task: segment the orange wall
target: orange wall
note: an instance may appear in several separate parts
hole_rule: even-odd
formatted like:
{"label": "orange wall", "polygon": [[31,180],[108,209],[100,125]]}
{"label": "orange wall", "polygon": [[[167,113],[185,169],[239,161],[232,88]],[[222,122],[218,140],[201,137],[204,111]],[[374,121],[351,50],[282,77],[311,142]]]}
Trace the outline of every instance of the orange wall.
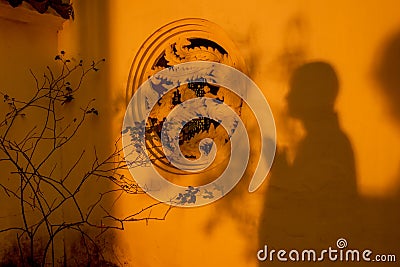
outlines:
{"label": "orange wall", "polygon": [[[134,56],[142,42],[154,31],[168,22],[187,17],[205,18],[220,25],[237,45],[250,69],[250,76],[263,91],[272,107],[276,121],[278,137],[278,149],[286,148],[289,158],[295,159],[296,147],[303,133],[302,126],[287,115],[285,97],[288,91],[291,70],[298,63],[317,60],[325,61],[333,66],[339,79],[339,93],[336,104],[336,108],[343,132],[347,134],[354,152],[357,190],[361,199],[386,199],[396,194],[400,186],[399,170],[400,144],[398,122],[390,116],[387,103],[374,76],[380,55],[388,38],[400,29],[398,13],[399,6],[396,1],[365,1],[361,3],[354,1],[240,1],[236,3],[229,1],[198,1],[191,3],[184,1],[148,1],[144,2],[118,1],[109,8],[110,26],[110,61],[112,93],[117,96],[125,91],[128,72]],[[257,240],[260,215],[268,189],[268,182],[261,189],[252,195],[237,191],[217,203],[206,207],[191,209],[174,209],[165,222],[150,222],[148,226],[141,224],[131,224],[121,236],[121,244],[134,263],[140,266],[159,266],[163,265],[184,266],[189,262],[191,266],[217,265],[226,266],[257,266],[255,254],[259,244]],[[123,209],[127,211],[133,209],[139,202],[131,200]],[[121,119],[114,121],[117,129]]]}
{"label": "orange wall", "polygon": [[[356,173],[356,189],[362,208],[363,218],[372,223],[363,225],[364,231],[376,231],[378,236],[371,236],[379,241],[377,246],[389,252],[398,249],[399,232],[389,228],[399,221],[398,217],[390,217],[388,222],[379,218],[379,213],[374,214],[374,209],[382,209],[385,215],[398,209],[400,190],[399,162],[400,158],[400,119],[391,115],[390,104],[382,89],[383,85],[375,76],[387,42],[400,31],[399,8],[398,1],[319,1],[315,0],[251,1],[198,1],[191,3],[187,1],[139,1],[122,0],[113,2],[99,1],[89,5],[87,1],[75,1],[76,21],[66,21],[58,35],[58,50],[64,49],[77,58],[107,58],[107,63],[102,72],[102,78],[89,80],[90,93],[96,92],[104,121],[91,124],[92,129],[80,142],[87,140],[99,144],[112,145],[112,140],[119,134],[124,110],[125,94],[130,66],[139,47],[149,35],[162,26],[179,18],[196,17],[208,19],[223,28],[237,46],[246,61],[250,76],[263,91],[271,106],[276,120],[278,139],[278,151],[287,151],[288,163],[296,162],[296,152],[301,139],[305,134],[304,124],[288,115],[286,96],[289,90],[289,80],[294,67],[305,62],[320,60],[329,63],[335,70],[339,80],[339,91],[336,106],[341,129],[348,137],[354,154]],[[242,184],[230,194],[216,203],[205,207],[189,209],[176,208],[171,211],[166,221],[128,224],[125,231],[118,232],[118,243],[116,249],[124,261],[133,266],[257,266],[256,252],[262,244],[268,241],[260,229],[271,226],[264,221],[265,212],[271,187],[270,183],[266,182],[257,192],[250,194],[246,192],[247,184]],[[154,200],[145,196],[123,197],[123,205],[117,207],[122,215],[136,211]],[[368,241],[360,233],[351,237],[360,239],[350,241],[365,246],[370,246],[372,241]],[[8,75],[21,76],[22,67],[17,65],[18,74],[13,74],[10,69],[1,76],[8,86],[13,85],[7,79]],[[2,58],[6,57],[7,42],[2,42]],[[42,59],[41,54],[29,55],[33,61]],[[295,221],[297,216],[308,215],[300,213],[286,219]],[[357,228],[358,222],[354,220],[348,228]],[[0,33],[8,34],[7,27],[2,27]],[[8,64],[16,64],[16,59],[7,59]],[[316,175],[325,175],[321,169],[316,169]],[[324,240],[330,245],[337,240]],[[56,51],[55,45],[51,45],[51,51]],[[386,243],[388,236],[393,237]]]}

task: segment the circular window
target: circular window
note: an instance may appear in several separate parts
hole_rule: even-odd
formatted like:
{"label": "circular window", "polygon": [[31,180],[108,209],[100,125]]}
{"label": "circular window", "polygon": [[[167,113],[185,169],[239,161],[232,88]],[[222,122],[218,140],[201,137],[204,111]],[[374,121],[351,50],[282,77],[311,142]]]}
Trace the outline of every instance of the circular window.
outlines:
{"label": "circular window", "polygon": [[[221,63],[236,68],[242,72],[247,73],[244,61],[234,44],[219,26],[207,20],[191,18],[175,21],[164,26],[153,33],[142,45],[136,55],[131,67],[126,94],[127,103],[142,84],[150,77],[162,70],[183,63],[193,61],[211,61]],[[197,97],[203,97],[214,98],[230,106],[237,114],[241,114],[243,102],[239,96],[226,89],[199,79],[195,79],[163,95],[152,110],[146,124],[146,145],[153,164],[157,166],[161,172],[172,174],[188,174],[170,165],[161,148],[161,132],[163,123],[168,115],[175,107],[184,102]],[[183,128],[179,137],[180,148],[184,156],[189,159],[196,159],[201,155],[198,148],[201,140],[206,137],[217,140],[218,152],[214,162],[205,172],[219,169],[223,170],[228,156],[224,155],[224,151],[230,152],[229,135],[218,121],[201,117],[188,122]],[[155,84],[151,86],[162,95],[162,85]],[[200,183],[208,182],[204,173]],[[145,100],[141,105],[146,106]]]}

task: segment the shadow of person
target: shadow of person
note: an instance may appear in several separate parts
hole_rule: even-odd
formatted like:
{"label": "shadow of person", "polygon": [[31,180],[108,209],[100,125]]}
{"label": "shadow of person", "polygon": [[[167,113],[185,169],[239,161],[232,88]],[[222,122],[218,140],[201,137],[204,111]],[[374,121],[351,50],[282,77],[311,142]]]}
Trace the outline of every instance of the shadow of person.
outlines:
{"label": "shadow of person", "polygon": [[[391,37],[384,47],[383,55],[380,63],[378,66],[377,74],[378,80],[381,84],[381,88],[386,98],[390,108],[390,111],[394,120],[398,125],[399,128],[398,133],[400,139],[400,31]],[[397,198],[399,204],[400,202],[400,161],[399,163],[399,170],[398,177],[397,181],[399,185],[397,192]],[[400,221],[400,213],[397,214],[398,221]]]}
{"label": "shadow of person", "polygon": [[380,88],[388,103],[390,107],[390,112],[394,120],[400,125],[400,32],[395,34],[385,43],[380,60],[375,71],[377,80],[381,84]]}
{"label": "shadow of person", "polygon": [[[324,62],[312,62],[299,66],[292,75],[287,101],[289,115],[301,121],[306,134],[300,142],[292,164],[288,163],[285,151],[279,148],[271,172],[270,182],[266,192],[264,207],[259,226],[259,248],[263,248],[267,244],[269,249],[284,249],[288,251],[292,249],[316,249],[314,250],[326,249],[330,246],[336,248],[336,241],[340,238],[352,239],[355,231],[354,226],[357,199],[356,180],[356,172],[352,147],[347,137],[341,128],[334,107],[335,101],[339,88],[338,78],[332,66]],[[279,261],[267,259],[259,266],[281,266]],[[309,266],[309,262],[299,263],[299,265]],[[327,266],[325,261],[322,266]]]}
{"label": "shadow of person", "polygon": [[[400,174],[400,160],[398,163],[398,173],[396,177],[396,186],[395,193],[383,199],[366,198],[362,201],[366,202],[363,206],[370,207],[369,211],[365,211],[365,218],[363,219],[371,222],[368,231],[374,234],[375,243],[377,243],[378,248],[385,252],[389,252],[393,253],[397,250],[400,239]],[[380,89],[387,103],[388,111],[392,118],[392,122],[396,124],[398,137],[400,140],[400,31],[394,34],[384,43],[382,51],[379,52],[380,56],[378,63],[372,67]],[[390,157],[390,152],[386,156]],[[395,256],[400,257],[400,255]]]}

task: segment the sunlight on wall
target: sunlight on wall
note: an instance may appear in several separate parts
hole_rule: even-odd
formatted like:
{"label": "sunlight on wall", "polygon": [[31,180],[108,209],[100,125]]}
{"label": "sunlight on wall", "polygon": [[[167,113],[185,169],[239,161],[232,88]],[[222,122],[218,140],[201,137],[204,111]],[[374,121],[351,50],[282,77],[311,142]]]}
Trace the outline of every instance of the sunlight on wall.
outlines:
{"label": "sunlight on wall", "polygon": [[[24,100],[34,92],[35,82],[30,70],[37,76],[41,77],[46,65],[53,67],[52,58],[48,58],[48,53],[57,54],[57,31],[61,29],[63,20],[55,16],[47,14],[41,15],[31,9],[25,8],[14,9],[7,4],[0,1],[0,93],[8,95],[17,99]],[[19,226],[21,222],[20,207],[20,201],[9,196],[1,192],[2,207],[0,217],[0,225],[5,228]],[[26,134],[26,129],[31,129],[35,124],[35,119],[43,117],[43,113],[35,111],[30,113],[28,120],[16,121],[15,126],[10,132],[11,140],[17,140]],[[16,170],[12,166],[6,163],[2,159],[0,168],[1,184],[13,188],[18,180],[18,177],[14,176],[11,172]],[[14,237],[16,233],[4,233],[0,241],[1,254],[10,246],[15,246],[16,244]],[[1,121],[5,119],[4,115],[11,111],[3,99],[0,107]],[[47,149],[40,148],[37,155],[42,156]],[[60,158],[58,154],[49,162],[58,161]],[[2,149],[0,157],[3,159],[4,155]],[[23,126],[24,131],[20,131],[20,125]],[[57,170],[53,173],[59,174],[61,170]],[[3,253],[0,260],[4,263]],[[3,139],[4,126],[1,135]]]}
{"label": "sunlight on wall", "polygon": [[[399,129],[387,113],[386,104],[373,77],[374,65],[387,37],[400,28],[395,1],[384,1],[377,7],[376,1],[364,1],[361,8],[359,3],[346,1],[323,2],[319,1],[252,1],[233,3],[229,1],[199,1],[190,5],[184,1],[167,2],[163,1],[125,1],[114,2],[108,9],[109,35],[106,39],[96,39],[101,42],[106,42],[105,47],[87,46],[88,54],[102,55],[103,50],[107,48],[109,79],[109,95],[112,105],[112,136],[118,136],[124,112],[125,94],[130,66],[139,47],[149,35],[162,26],[177,19],[195,17],[207,19],[217,24],[225,30],[243,55],[251,77],[263,91],[273,110],[277,126],[278,142],[278,151],[287,150],[289,161],[295,158],[297,146],[304,133],[303,125],[288,116],[286,96],[288,92],[291,73],[298,66],[306,62],[321,60],[333,65],[339,80],[339,93],[336,106],[342,129],[349,138],[355,155],[357,190],[361,196],[385,198],[398,192],[400,187],[399,172],[400,146]],[[120,247],[131,262],[139,266],[161,266],[167,263],[174,266],[205,266],[258,266],[255,257],[258,221],[268,185],[267,181],[260,190],[253,194],[248,194],[245,189],[247,184],[243,185],[216,204],[196,209],[174,209],[165,222],[133,223],[120,235]],[[74,51],[80,51],[80,44],[74,37],[73,23],[79,23],[77,15],[77,22],[66,22],[60,48],[66,43]],[[136,198],[125,199],[124,206],[119,208],[121,213],[133,211],[151,201],[148,197]],[[104,31],[99,24],[87,22],[88,32]],[[90,17],[95,9],[81,15]]]}

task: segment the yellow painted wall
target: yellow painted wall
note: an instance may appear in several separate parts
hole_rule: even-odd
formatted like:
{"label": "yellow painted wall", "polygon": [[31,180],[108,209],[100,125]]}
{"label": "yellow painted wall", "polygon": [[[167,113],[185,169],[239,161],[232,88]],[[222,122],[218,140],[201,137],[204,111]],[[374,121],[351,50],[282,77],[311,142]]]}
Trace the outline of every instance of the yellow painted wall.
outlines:
{"label": "yellow painted wall", "polygon": [[[35,87],[35,81],[29,70],[42,77],[44,69],[47,65],[54,67],[50,54],[57,54],[58,50],[58,43],[57,32],[62,29],[63,20],[52,15],[46,14],[41,16],[32,10],[26,9],[14,9],[4,2],[0,2],[0,82],[0,90],[1,92],[17,99],[25,99],[25,97],[31,96]],[[17,199],[10,197],[3,191],[1,198],[1,207],[0,224],[2,229],[9,227],[14,227],[22,223],[22,219],[18,209],[20,203]],[[17,126],[15,130],[10,132],[9,136],[11,140],[17,140],[26,134],[26,129],[34,127],[35,123],[35,117],[42,116],[42,112],[36,112],[14,124],[24,127],[22,132]],[[0,169],[1,184],[16,189],[15,185],[19,184],[14,175],[9,173],[16,170],[2,161]],[[1,248],[6,249],[8,245],[13,245],[15,233],[10,234],[4,233],[0,243]],[[2,104],[0,108],[1,116],[1,122],[5,119],[4,115],[10,110],[2,97]],[[58,174],[62,171],[58,169],[54,172]],[[39,157],[43,155],[39,148]],[[59,155],[54,156],[59,160]],[[2,126],[2,137],[4,132]],[[1,154],[2,159],[5,154]]]}
{"label": "yellow painted wall", "polygon": [[[396,114],[400,100],[398,92],[400,85],[393,69],[400,60],[388,47],[392,39],[399,38],[400,27],[399,6],[398,1],[318,1],[314,0],[244,1],[138,1],[120,0],[116,1],[78,1],[74,4],[76,20],[65,22],[58,36],[58,50],[64,49],[78,58],[107,58],[107,63],[99,79],[90,80],[90,93],[96,93],[104,120],[91,124],[96,129],[85,138],[95,143],[110,146],[119,133],[122,121],[129,70],[136,52],[147,37],[162,26],[177,19],[194,17],[207,19],[217,24],[225,30],[244,57],[251,77],[263,91],[273,110],[277,127],[279,158],[286,154],[288,167],[299,163],[298,172],[312,175],[305,185],[330,177],[337,170],[325,169],[318,162],[312,170],[315,154],[305,155],[300,148],[308,128],[290,115],[286,96],[290,89],[290,80],[295,68],[307,62],[322,61],[332,66],[339,80],[338,95],[335,103],[339,124],[338,130],[347,137],[354,156],[355,175],[345,172],[356,183],[351,190],[355,195],[349,202],[336,199],[334,195],[348,189],[324,189],[332,195],[330,200],[318,195],[314,202],[304,192],[286,199],[275,188],[281,186],[295,190],[293,183],[282,183],[278,171],[295,169],[274,164],[270,177],[257,192],[250,194],[246,191],[249,180],[244,181],[232,192],[216,203],[203,207],[190,209],[174,208],[165,221],[136,222],[126,225],[126,230],[118,233],[118,243],[114,245],[121,257],[121,261],[133,266],[260,266],[255,253],[265,244],[284,248],[321,247],[333,246],[339,237],[347,238],[350,245],[362,248],[367,247],[383,253],[396,253],[400,259],[398,244],[400,240],[399,220],[400,186],[400,118]],[[154,201],[146,196],[127,197],[117,209],[123,215],[137,210]],[[337,157],[343,155],[335,135],[330,140],[328,131],[320,146],[336,143]],[[2,67],[4,77],[15,75],[3,60]],[[385,68],[391,76],[386,80],[376,73]],[[319,210],[318,207],[330,207],[338,216]],[[306,216],[315,228],[298,226],[307,222]],[[327,219],[328,234],[319,223]],[[350,226],[343,230],[343,223]],[[348,218],[341,221],[339,216]],[[274,178],[277,184],[270,183]],[[162,209],[153,211],[162,213]],[[22,71],[22,66],[15,67]],[[353,210],[346,210],[350,206]]]}
{"label": "yellow painted wall", "polygon": [[[357,211],[366,223],[362,223],[358,220],[348,221],[350,229],[359,228],[361,232],[347,237],[350,244],[378,248],[384,251],[398,251],[399,231],[394,229],[394,223],[399,221],[397,210],[399,197],[400,180],[399,173],[400,145],[398,119],[392,117],[388,108],[389,104],[383,95],[380,82],[376,78],[375,73],[386,43],[400,28],[397,1],[366,1],[362,2],[352,1],[248,1],[244,2],[220,1],[173,2],[153,1],[134,3],[130,1],[120,1],[109,6],[111,83],[115,95],[125,90],[129,68],[134,56],[142,42],[153,32],[168,22],[182,18],[191,17],[205,18],[221,26],[236,44],[244,57],[250,71],[250,76],[263,91],[272,107],[276,121],[278,138],[278,151],[287,148],[289,161],[296,159],[296,148],[304,131],[299,123],[288,116],[286,98],[289,88],[289,80],[294,67],[304,62],[323,61],[333,66],[339,80],[339,90],[336,106],[341,129],[349,139],[354,155],[356,173]],[[268,205],[281,205],[282,209],[289,205],[270,196],[275,196],[266,182],[261,189],[252,195],[246,193],[243,186],[215,204],[205,207],[193,209],[174,209],[165,222],[150,222],[148,226],[141,224],[131,224],[121,236],[121,244],[134,263],[140,266],[201,266],[258,266],[255,253],[262,244],[275,240],[289,240],[275,245],[312,246],[332,245],[342,234],[339,229],[332,229],[330,237],[306,237],[294,239],[280,230],[269,229],[263,232],[262,227],[276,227],[280,219],[292,221],[281,223],[288,227],[293,227],[299,217],[310,216],[313,221],[319,217],[291,209],[286,212],[296,212],[285,216],[274,212],[266,215]],[[322,178],[330,174],[316,165],[314,173]],[[131,210],[138,202],[126,202],[125,210]],[[345,207],[347,203],[338,203],[339,208]]]}

